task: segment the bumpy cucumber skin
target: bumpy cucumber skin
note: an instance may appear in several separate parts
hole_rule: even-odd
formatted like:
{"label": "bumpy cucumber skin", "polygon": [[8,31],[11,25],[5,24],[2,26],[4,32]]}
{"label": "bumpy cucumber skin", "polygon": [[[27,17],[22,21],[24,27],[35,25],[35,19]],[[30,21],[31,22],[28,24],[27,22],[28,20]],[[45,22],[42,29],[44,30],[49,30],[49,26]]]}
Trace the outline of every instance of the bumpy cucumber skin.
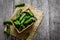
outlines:
{"label": "bumpy cucumber skin", "polygon": [[28,24],[33,21],[32,20],[32,19],[30,18],[24,22],[24,24]]}
{"label": "bumpy cucumber skin", "polygon": [[30,16],[25,16],[25,18],[26,20],[30,18]]}
{"label": "bumpy cucumber skin", "polygon": [[19,19],[20,16],[16,16],[16,17],[12,19],[13,22]]}
{"label": "bumpy cucumber skin", "polygon": [[7,31],[6,33],[9,37],[10,34],[10,29],[11,31],[10,26],[9,24],[5,25],[7,26]]}
{"label": "bumpy cucumber skin", "polygon": [[17,16],[21,15],[22,9],[20,8],[17,12]]}
{"label": "bumpy cucumber skin", "polygon": [[25,28],[26,27],[22,24],[21,24],[19,29],[21,30]]}
{"label": "bumpy cucumber skin", "polygon": [[25,17],[21,22],[22,25],[25,21]]}
{"label": "bumpy cucumber skin", "polygon": [[29,15],[33,17],[34,16],[30,9],[27,9],[26,11]]}
{"label": "bumpy cucumber skin", "polygon": [[12,19],[13,22],[17,20],[19,20],[19,18],[21,15],[21,13],[22,9],[20,8],[17,12],[17,13],[16,17]]}
{"label": "bumpy cucumber skin", "polygon": [[24,24],[28,24],[36,21],[36,18],[32,17],[29,18],[29,19],[24,22]]}
{"label": "bumpy cucumber skin", "polygon": [[31,17],[31,18],[34,23],[37,19],[35,17]]}
{"label": "bumpy cucumber skin", "polygon": [[19,20],[20,22],[26,15],[26,13],[22,13],[22,14]]}
{"label": "bumpy cucumber skin", "polygon": [[32,12],[28,12],[30,16],[34,16]]}
{"label": "bumpy cucumber skin", "polygon": [[5,25],[8,24],[12,25],[11,21],[9,20],[4,20],[3,24]]}
{"label": "bumpy cucumber skin", "polygon": [[14,23],[14,24],[18,29],[20,25],[20,23],[17,19]]}
{"label": "bumpy cucumber skin", "polygon": [[21,4],[16,4],[15,7],[21,7],[25,6],[25,3],[19,3]]}
{"label": "bumpy cucumber skin", "polygon": [[25,17],[21,22],[20,28],[21,30],[25,28],[24,24],[25,20]]}

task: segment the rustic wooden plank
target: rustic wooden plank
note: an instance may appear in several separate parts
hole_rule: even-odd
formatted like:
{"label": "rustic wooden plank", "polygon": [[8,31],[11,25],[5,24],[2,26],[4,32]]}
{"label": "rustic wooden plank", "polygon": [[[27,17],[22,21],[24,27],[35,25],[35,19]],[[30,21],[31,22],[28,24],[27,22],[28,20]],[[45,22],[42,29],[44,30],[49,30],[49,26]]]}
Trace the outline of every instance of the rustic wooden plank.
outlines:
{"label": "rustic wooden plank", "polygon": [[44,13],[44,18],[40,26],[39,26],[37,31],[33,39],[34,40],[49,40],[49,11],[48,0],[38,0],[37,5],[39,2],[39,6],[38,4],[37,8],[42,10]]}
{"label": "rustic wooden plank", "polygon": [[[51,38],[51,40],[53,40],[53,39],[55,40],[58,39],[59,40],[60,38],[58,34],[60,33],[59,31],[60,31],[59,23],[60,21],[59,20],[60,20],[60,16],[59,16],[60,15],[60,1],[59,0],[50,0],[48,1],[48,0],[20,0],[23,2],[30,4],[31,5],[38,8],[38,9],[41,9],[44,13],[45,16],[43,22],[41,23],[41,26],[39,26],[38,30],[35,35],[34,37],[33,40],[48,40],[49,39],[49,34],[50,34],[50,38]],[[1,37],[0,38],[2,40],[6,39],[4,38],[5,37],[3,32],[4,27],[2,27],[2,23],[3,21],[2,20],[9,18],[12,13],[10,11],[14,10],[12,8],[14,7],[12,7],[13,6],[13,0],[9,0],[9,1],[8,0],[0,0],[0,31],[1,32],[0,35]],[[48,26],[49,23],[48,20],[50,20],[50,27]],[[50,19],[48,17],[49,17],[48,15],[49,15],[50,12]],[[48,7],[48,4],[49,4],[49,7]],[[50,33],[48,32],[51,31]],[[9,5],[9,6],[6,5]],[[9,7],[10,6],[10,8]],[[49,10],[47,11],[47,10]],[[2,14],[2,13],[4,13]],[[7,15],[9,15],[7,16]],[[2,17],[4,17],[2,18]],[[11,4],[12,4],[12,5]],[[12,7],[12,8],[11,7]],[[12,9],[12,10],[11,10]],[[11,13],[11,14],[10,13]],[[8,17],[9,16],[9,17]],[[1,31],[2,31],[2,32]]]}
{"label": "rustic wooden plank", "polygon": [[4,30],[3,23],[3,0],[0,0],[0,40],[4,40],[5,38],[5,36],[3,30]]}
{"label": "rustic wooden plank", "polygon": [[[13,0],[3,0],[3,17],[2,18],[4,19],[2,21],[6,19],[9,19],[12,14],[13,11],[13,4],[15,4],[13,3],[14,2]],[[7,36],[6,35],[4,36],[4,34],[1,35],[5,37],[5,39],[2,37],[2,40],[4,39],[5,40],[11,40],[11,36],[7,38]],[[4,26],[2,26],[4,28]],[[3,22],[2,22],[3,23]],[[4,29],[3,30],[4,30]],[[3,31],[4,32],[4,31]]]}
{"label": "rustic wooden plank", "polygon": [[50,8],[49,6],[50,14],[50,28],[49,26],[50,32],[50,40],[60,40],[60,0],[49,0],[49,4]]}

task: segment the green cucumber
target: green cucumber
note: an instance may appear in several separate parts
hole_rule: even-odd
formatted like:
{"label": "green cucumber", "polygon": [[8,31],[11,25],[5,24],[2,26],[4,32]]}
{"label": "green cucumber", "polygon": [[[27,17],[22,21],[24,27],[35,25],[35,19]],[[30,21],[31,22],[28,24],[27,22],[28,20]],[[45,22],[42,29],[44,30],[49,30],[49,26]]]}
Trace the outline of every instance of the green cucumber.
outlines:
{"label": "green cucumber", "polygon": [[7,26],[7,31],[6,33],[9,37],[10,34],[10,29],[11,31],[10,26],[9,24],[5,25]]}
{"label": "green cucumber", "polygon": [[32,22],[32,19],[30,18],[24,22],[24,24],[28,24]]}
{"label": "green cucumber", "polygon": [[15,7],[21,7],[25,6],[25,3],[18,3],[20,4],[16,4]]}
{"label": "green cucumber", "polygon": [[9,20],[4,20],[3,24],[5,25],[8,24],[12,25],[11,21]]}
{"label": "green cucumber", "polygon": [[34,23],[37,19],[35,17],[31,17],[31,18]]}
{"label": "green cucumber", "polygon": [[14,23],[17,28],[19,28],[20,24],[20,23],[17,19]]}
{"label": "green cucumber", "polygon": [[22,13],[21,18],[20,16],[19,21],[21,21],[26,15],[26,13]]}
{"label": "green cucumber", "polygon": [[21,22],[21,24],[23,24],[25,20],[25,17]]}
{"label": "green cucumber", "polygon": [[19,19],[20,16],[16,16],[16,17],[12,19],[13,22]]}
{"label": "green cucumber", "polygon": [[25,18],[26,20],[30,18],[30,16],[25,16]]}
{"label": "green cucumber", "polygon": [[34,16],[30,9],[27,9],[26,11],[30,16]]}
{"label": "green cucumber", "polygon": [[21,24],[19,29],[21,30],[25,28],[26,27],[22,24]]}
{"label": "green cucumber", "polygon": [[36,18],[32,17],[29,18],[29,19],[24,22],[24,24],[28,24],[36,21]]}
{"label": "green cucumber", "polygon": [[17,12],[18,17],[20,14],[21,16],[22,9],[20,8]]}

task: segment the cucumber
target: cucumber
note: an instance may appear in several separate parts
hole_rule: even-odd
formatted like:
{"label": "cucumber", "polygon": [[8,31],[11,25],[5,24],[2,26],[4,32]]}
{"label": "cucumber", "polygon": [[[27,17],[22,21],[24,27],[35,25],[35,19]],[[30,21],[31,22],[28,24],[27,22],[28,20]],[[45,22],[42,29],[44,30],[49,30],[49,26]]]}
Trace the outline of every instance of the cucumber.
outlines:
{"label": "cucumber", "polygon": [[8,24],[12,25],[11,21],[9,20],[4,20],[3,24],[5,25]]}
{"label": "cucumber", "polygon": [[20,25],[20,23],[17,19],[14,23],[14,24],[19,25]]}
{"label": "cucumber", "polygon": [[13,22],[19,19],[20,16],[16,16],[16,17],[12,19]]}
{"label": "cucumber", "polygon": [[25,26],[23,25],[21,25],[24,30]]}
{"label": "cucumber", "polygon": [[27,13],[29,12],[24,11],[23,13],[26,13],[26,16],[31,16]]}
{"label": "cucumber", "polygon": [[26,11],[30,16],[34,16],[30,9],[27,9]]}
{"label": "cucumber", "polygon": [[10,26],[9,24],[5,25],[7,26],[7,31],[6,33],[9,37],[10,34],[10,29],[11,31]]}
{"label": "cucumber", "polygon": [[21,30],[25,28],[26,27],[22,24],[21,24],[19,29]]}
{"label": "cucumber", "polygon": [[17,20],[13,23],[17,26],[20,26],[20,22]]}
{"label": "cucumber", "polygon": [[34,23],[37,19],[35,17],[31,17],[31,18]]}
{"label": "cucumber", "polygon": [[32,22],[32,19],[30,18],[24,22],[24,24],[28,24]]}
{"label": "cucumber", "polygon": [[26,20],[30,18],[30,16],[25,16],[25,18]]}
{"label": "cucumber", "polygon": [[23,24],[25,20],[25,17],[21,22],[21,24]]}
{"label": "cucumber", "polygon": [[20,14],[21,16],[22,9],[20,8],[17,12],[18,17]]}
{"label": "cucumber", "polygon": [[29,19],[24,22],[24,24],[29,24],[36,21],[36,18],[32,17],[29,18]]}
{"label": "cucumber", "polygon": [[19,21],[21,21],[26,15],[26,13],[22,13],[21,18],[20,16]]}
{"label": "cucumber", "polygon": [[16,4],[15,7],[21,7],[25,6],[25,3],[18,3],[20,4]]}
{"label": "cucumber", "polygon": [[17,20],[19,20],[19,18],[21,15],[21,13],[22,9],[20,8],[17,12],[17,13],[16,17],[12,19],[13,22]]}

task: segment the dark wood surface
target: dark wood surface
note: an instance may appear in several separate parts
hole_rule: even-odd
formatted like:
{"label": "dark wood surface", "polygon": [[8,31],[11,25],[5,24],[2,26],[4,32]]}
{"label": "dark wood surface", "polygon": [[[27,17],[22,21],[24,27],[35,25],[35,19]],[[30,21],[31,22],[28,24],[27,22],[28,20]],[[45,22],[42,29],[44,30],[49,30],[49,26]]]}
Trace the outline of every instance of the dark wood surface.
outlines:
{"label": "dark wood surface", "polygon": [[8,19],[9,19],[9,18],[12,14],[12,13],[14,10],[14,4],[18,3],[20,1],[31,5],[39,9],[40,11],[41,9],[44,13],[44,19],[43,19],[41,24],[38,28],[38,29],[35,34],[32,40],[60,40],[60,0],[0,0],[0,40],[19,40],[15,37],[11,37],[11,35],[8,39],[7,37],[4,33],[4,31],[3,20]]}

